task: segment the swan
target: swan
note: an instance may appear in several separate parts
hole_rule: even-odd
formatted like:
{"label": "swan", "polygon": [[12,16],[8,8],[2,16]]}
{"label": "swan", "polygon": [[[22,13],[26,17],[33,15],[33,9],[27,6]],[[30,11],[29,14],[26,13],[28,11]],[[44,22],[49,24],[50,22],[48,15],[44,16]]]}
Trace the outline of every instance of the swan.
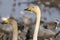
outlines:
{"label": "swan", "polygon": [[[48,29],[46,29],[42,26],[45,24],[41,24],[39,29],[38,36],[38,40],[44,39],[48,39],[54,37],[57,33],[52,30]],[[31,30],[33,30],[31,32],[33,36],[34,28],[36,26],[33,26]]]}
{"label": "swan", "polygon": [[[13,39],[11,40],[17,40],[18,38],[18,29],[16,20],[12,17],[7,17],[9,18],[2,18],[3,22],[3,23],[7,24],[11,24],[12,26],[13,35]],[[10,29],[4,28],[5,30],[9,30]],[[10,27],[9,26],[9,28],[10,28]]]}
{"label": "swan", "polygon": [[33,40],[37,40],[38,32],[40,24],[41,14],[41,12],[39,6],[31,6],[29,7],[23,10],[25,10],[30,11],[34,13],[35,13],[36,17],[36,25],[35,30],[33,36]]}
{"label": "swan", "polygon": [[59,26],[60,23],[57,21],[48,21],[50,22],[46,22],[46,23],[48,27],[48,29],[56,30]]}

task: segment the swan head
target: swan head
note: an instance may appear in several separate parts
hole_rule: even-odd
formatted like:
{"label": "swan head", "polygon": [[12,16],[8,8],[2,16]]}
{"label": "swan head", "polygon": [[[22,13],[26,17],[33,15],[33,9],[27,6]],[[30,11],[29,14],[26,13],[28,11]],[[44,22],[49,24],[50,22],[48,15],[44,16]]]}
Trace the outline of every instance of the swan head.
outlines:
{"label": "swan head", "polygon": [[36,13],[36,12],[40,12],[40,10],[39,6],[33,6],[29,7],[23,10],[30,11]]}
{"label": "swan head", "polygon": [[9,22],[8,19],[10,18],[3,17],[0,19],[4,22],[1,23],[7,24]]}
{"label": "swan head", "polygon": [[15,18],[10,17],[4,18],[6,17],[2,17],[1,19],[3,22],[1,23],[6,24],[13,22],[11,20]]}

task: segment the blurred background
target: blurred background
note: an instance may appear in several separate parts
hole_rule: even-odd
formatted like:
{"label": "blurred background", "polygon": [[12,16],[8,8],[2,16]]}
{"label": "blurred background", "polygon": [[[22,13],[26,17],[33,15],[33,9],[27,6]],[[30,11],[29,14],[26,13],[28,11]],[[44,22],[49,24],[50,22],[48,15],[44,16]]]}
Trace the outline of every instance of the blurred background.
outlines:
{"label": "blurred background", "polygon": [[[29,14],[30,12],[26,12],[23,10],[29,6],[32,6],[32,5],[38,5],[40,8],[42,13],[42,18],[44,18],[44,20],[46,20],[46,21],[55,20],[57,19],[60,20],[60,17],[59,16],[60,16],[60,0],[0,0],[0,16],[5,17],[9,16],[11,13],[15,18],[18,18],[22,16],[24,12],[26,15],[33,16],[34,18],[35,16],[33,16],[34,14],[32,15],[32,14]],[[27,14],[28,13],[28,14]]]}
{"label": "blurred background", "polygon": [[[28,33],[30,36],[31,34],[33,34],[32,30],[34,29],[34,27],[32,27],[32,25],[35,26],[35,21],[37,21],[35,20],[36,18],[35,14],[32,13],[32,12],[24,11],[24,9],[30,6],[38,5],[40,8],[41,9],[41,13],[42,13],[41,15],[43,15],[41,16],[41,24],[43,24],[41,26],[43,25],[44,28],[40,28],[43,29],[42,33],[41,34],[43,33],[44,35],[43,36],[44,36],[44,39],[46,37],[45,34],[43,32],[44,31],[45,33],[49,35],[49,39],[48,40],[50,39],[51,40],[50,37],[49,33],[50,31],[45,31],[45,30],[50,30],[50,29],[55,32],[56,35],[58,35],[60,33],[60,0],[0,0],[0,19],[1,17],[7,17],[11,15],[16,19],[18,19],[17,22],[18,23],[18,27],[20,31],[19,32],[21,31],[21,34],[19,34],[19,39],[21,40],[22,39],[22,40],[25,40],[26,38],[29,39],[27,38],[28,36],[26,36]],[[59,37],[57,39],[53,39],[53,40],[60,40],[60,34]],[[32,30],[30,29],[29,28],[27,29],[27,27],[32,27]],[[24,26],[24,29],[25,31],[22,31],[23,30],[23,26]],[[30,30],[30,35],[28,29]],[[52,35],[54,34],[51,31]],[[43,38],[42,36],[39,37]],[[25,33],[24,35],[22,33]],[[57,29],[56,27],[58,27]],[[58,31],[59,33],[57,33]],[[20,38],[22,36],[22,38]],[[47,27],[49,27],[47,28]],[[49,32],[47,33],[47,32]],[[4,25],[5,26],[5,25]],[[8,27],[8,26],[7,27]],[[56,33],[57,33],[57,34]],[[23,36],[22,35],[23,35]],[[0,37],[1,38],[1,37]],[[26,38],[25,37],[26,37]],[[25,39],[24,38],[25,38]],[[39,39],[40,40],[40,39]],[[44,40],[45,40],[45,39]]]}

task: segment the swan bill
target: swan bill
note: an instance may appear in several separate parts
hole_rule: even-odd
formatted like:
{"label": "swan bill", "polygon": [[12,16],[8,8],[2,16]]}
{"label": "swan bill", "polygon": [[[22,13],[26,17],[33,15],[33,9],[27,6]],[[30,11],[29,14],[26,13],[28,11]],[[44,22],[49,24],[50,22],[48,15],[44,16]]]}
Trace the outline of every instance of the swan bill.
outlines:
{"label": "swan bill", "polygon": [[32,11],[32,7],[30,7],[23,10],[29,11]]}
{"label": "swan bill", "polygon": [[9,22],[8,18],[7,20],[5,20],[1,23],[5,24],[8,24]]}

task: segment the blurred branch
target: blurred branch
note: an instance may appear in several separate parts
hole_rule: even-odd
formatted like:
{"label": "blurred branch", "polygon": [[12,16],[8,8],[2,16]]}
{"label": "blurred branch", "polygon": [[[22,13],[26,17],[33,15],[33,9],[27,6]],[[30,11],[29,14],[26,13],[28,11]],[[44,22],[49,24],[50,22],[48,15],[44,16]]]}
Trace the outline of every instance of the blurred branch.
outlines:
{"label": "blurred branch", "polygon": [[44,4],[45,6],[56,7],[60,7],[60,0],[35,0],[37,1],[27,2],[20,2],[19,5],[22,4],[35,4],[39,5],[40,4]]}
{"label": "blurred branch", "polygon": [[21,2],[18,4],[38,4],[38,1],[33,1],[31,2]]}

